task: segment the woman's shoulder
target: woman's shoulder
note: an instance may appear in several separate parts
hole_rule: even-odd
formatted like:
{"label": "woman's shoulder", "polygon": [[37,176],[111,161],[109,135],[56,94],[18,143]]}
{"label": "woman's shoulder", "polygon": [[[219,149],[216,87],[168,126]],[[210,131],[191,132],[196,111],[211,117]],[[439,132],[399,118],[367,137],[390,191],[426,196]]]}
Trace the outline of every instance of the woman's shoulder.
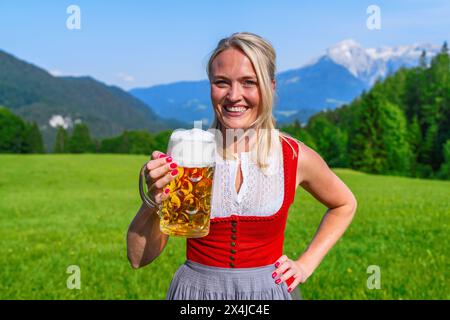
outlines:
{"label": "woman's shoulder", "polygon": [[295,158],[298,158],[302,148],[303,142],[296,138],[285,132],[280,131],[280,136],[281,140],[284,140],[291,148],[294,154]]}

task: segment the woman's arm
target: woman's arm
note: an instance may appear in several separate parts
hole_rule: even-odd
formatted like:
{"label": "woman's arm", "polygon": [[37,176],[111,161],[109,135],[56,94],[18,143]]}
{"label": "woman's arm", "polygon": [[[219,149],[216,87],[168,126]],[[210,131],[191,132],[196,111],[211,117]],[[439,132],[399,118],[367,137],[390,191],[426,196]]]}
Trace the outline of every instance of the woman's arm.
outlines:
{"label": "woman's arm", "polygon": [[143,203],[140,208],[129,227],[127,235],[127,253],[131,266],[136,269],[144,266],[150,263],[160,255],[167,243],[168,239],[168,235],[164,234],[160,231],[160,219],[156,212],[156,209],[150,209]]}
{"label": "woman's arm", "polygon": [[353,194],[348,188],[334,173],[328,166],[324,160],[314,150],[299,141],[299,154],[297,170],[297,186],[300,185],[328,208],[310,244],[297,260],[291,260],[285,255],[281,256],[275,263],[276,269],[272,276],[277,284],[281,283],[292,278],[288,283],[288,291],[290,292],[300,283],[304,283],[306,280],[314,271],[328,252],[343,234],[352,220],[356,211],[357,202]]}
{"label": "woman's arm", "polygon": [[328,208],[325,213],[319,226],[311,242],[307,248],[297,261],[303,268],[308,278],[318,266],[324,257],[339,239],[343,234],[351,222],[355,214],[357,206],[357,201],[353,194],[345,184],[335,174],[317,152],[300,142],[299,145],[299,153],[297,173],[297,182],[307,191]]}
{"label": "woman's arm", "polygon": [[[160,219],[157,213],[157,208],[150,208],[143,203],[140,208],[129,227],[127,235],[127,252],[128,258],[133,268],[140,268],[150,263],[160,255],[167,243],[168,239],[168,235],[164,234],[160,231]],[[152,159],[146,165],[145,175],[148,188],[152,190],[150,197],[153,198],[156,204],[160,204],[169,197],[167,185],[176,178],[176,174],[171,174],[176,170],[170,166],[176,164],[171,157],[159,151],[152,152]]]}

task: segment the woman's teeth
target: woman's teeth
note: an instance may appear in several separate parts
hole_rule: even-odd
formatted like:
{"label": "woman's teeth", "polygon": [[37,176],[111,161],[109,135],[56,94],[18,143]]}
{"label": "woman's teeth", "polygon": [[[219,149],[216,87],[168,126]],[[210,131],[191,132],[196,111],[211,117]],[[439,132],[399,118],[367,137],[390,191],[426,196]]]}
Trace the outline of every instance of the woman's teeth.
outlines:
{"label": "woman's teeth", "polygon": [[244,107],[231,107],[225,106],[225,109],[229,112],[242,112],[246,111],[246,108]]}

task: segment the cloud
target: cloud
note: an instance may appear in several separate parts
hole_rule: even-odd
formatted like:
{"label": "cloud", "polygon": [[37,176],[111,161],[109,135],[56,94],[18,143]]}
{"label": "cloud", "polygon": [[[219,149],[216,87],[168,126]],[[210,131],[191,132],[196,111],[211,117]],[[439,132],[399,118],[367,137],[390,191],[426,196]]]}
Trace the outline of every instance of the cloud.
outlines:
{"label": "cloud", "polygon": [[298,110],[275,110],[275,113],[281,115],[285,117],[289,117],[293,115],[298,113]]}
{"label": "cloud", "polygon": [[65,117],[64,117],[61,115],[51,115],[53,116],[49,119],[49,123],[51,127],[56,128],[59,126],[63,127],[64,129],[68,129],[68,128],[73,126],[73,124],[72,120],[69,116]]}
{"label": "cloud", "polygon": [[117,77],[120,79],[125,82],[135,82],[135,80],[136,80],[134,76],[124,73],[119,73],[118,72]]}
{"label": "cloud", "polygon": [[49,72],[51,75],[56,77],[63,76],[63,72],[62,71],[58,69],[53,69],[55,70],[50,70]]}

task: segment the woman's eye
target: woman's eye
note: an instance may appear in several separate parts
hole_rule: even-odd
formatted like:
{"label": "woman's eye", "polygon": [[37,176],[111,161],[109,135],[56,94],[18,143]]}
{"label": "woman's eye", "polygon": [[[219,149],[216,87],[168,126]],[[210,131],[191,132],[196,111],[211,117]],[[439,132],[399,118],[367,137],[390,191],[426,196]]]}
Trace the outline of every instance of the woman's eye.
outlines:
{"label": "woman's eye", "polygon": [[226,82],[222,80],[217,80],[219,81],[216,81],[213,83],[219,86],[225,86],[226,84]]}
{"label": "woman's eye", "polygon": [[246,80],[245,82],[244,80],[244,85],[247,86],[252,86],[256,85],[256,82],[251,80]]}

